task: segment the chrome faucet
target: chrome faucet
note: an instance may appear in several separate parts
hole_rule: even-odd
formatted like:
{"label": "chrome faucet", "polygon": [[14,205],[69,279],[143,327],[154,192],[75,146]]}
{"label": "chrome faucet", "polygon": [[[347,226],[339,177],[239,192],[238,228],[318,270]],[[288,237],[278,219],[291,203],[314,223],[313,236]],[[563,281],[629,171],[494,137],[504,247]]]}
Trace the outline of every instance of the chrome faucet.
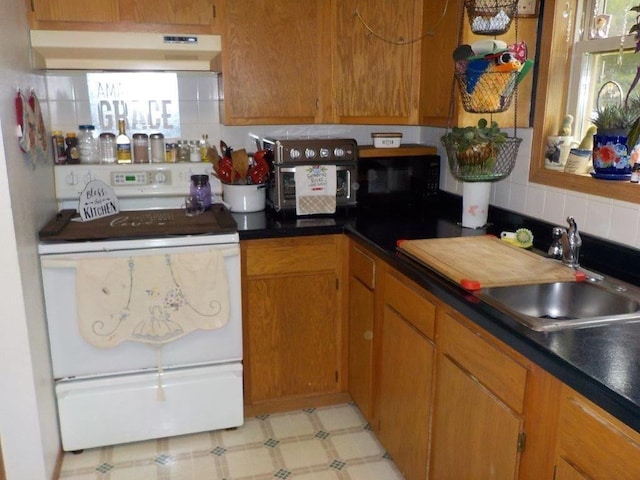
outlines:
{"label": "chrome faucet", "polygon": [[579,268],[579,252],[582,242],[575,219],[570,215],[567,219],[570,228],[555,227],[552,232],[553,241],[548,252],[549,256],[556,258],[561,258],[563,264],[567,265],[575,269]]}

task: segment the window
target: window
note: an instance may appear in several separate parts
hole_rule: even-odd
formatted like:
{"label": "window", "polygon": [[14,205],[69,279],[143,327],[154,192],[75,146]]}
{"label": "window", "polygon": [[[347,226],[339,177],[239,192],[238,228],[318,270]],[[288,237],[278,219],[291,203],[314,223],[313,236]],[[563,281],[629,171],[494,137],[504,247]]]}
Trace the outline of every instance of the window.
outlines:
{"label": "window", "polygon": [[[544,163],[546,136],[557,134],[563,118],[569,111],[575,116],[574,135],[577,139],[588,126],[588,120],[596,103],[597,94],[604,84],[612,79],[619,84],[625,94],[627,89],[620,83],[630,82],[633,77],[635,67],[640,64],[640,53],[633,54],[633,36],[620,36],[627,31],[635,20],[634,14],[628,12],[630,7],[640,4],[640,0],[596,0],[576,0],[540,0],[542,14],[538,21],[538,49],[532,145],[529,181],[564,189],[640,204],[640,191],[635,184],[594,179],[589,175],[579,175],[546,169]],[[599,15],[611,15],[601,18],[599,25],[602,30],[602,18],[609,21],[602,31],[596,33],[596,38],[589,38],[590,28],[585,28],[585,19],[590,18],[594,11]],[[617,67],[618,55],[621,38],[625,42],[623,46],[630,49],[627,55],[627,75],[620,72],[613,74],[613,67]],[[611,84],[601,96],[610,95],[605,101],[613,101],[616,94],[609,91]],[[628,16],[626,24],[620,16],[623,12]],[[589,48],[578,55],[579,48]],[[640,96],[640,85],[635,89]],[[575,73],[571,76],[571,66]]]}
{"label": "window", "polygon": [[[623,102],[635,75],[640,56],[634,53],[635,42],[633,36],[628,35],[629,29],[635,21],[635,13],[629,10],[638,0],[584,0],[578,3],[575,14],[576,24],[575,35],[576,40],[573,46],[568,97],[568,112],[573,113],[575,119],[574,134],[577,139],[581,139],[590,124],[589,120],[598,108],[602,108],[607,104]],[[564,15],[574,15],[568,8]],[[640,95],[640,87],[633,92]]]}

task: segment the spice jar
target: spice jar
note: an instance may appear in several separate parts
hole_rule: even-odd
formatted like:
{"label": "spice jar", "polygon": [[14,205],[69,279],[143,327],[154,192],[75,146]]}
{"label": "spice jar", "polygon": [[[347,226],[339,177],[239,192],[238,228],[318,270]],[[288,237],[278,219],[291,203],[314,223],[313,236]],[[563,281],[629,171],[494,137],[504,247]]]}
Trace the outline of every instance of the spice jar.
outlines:
{"label": "spice jar", "polygon": [[177,160],[177,156],[178,148],[177,143],[172,142],[166,144],[166,162],[171,163],[175,163]]}
{"label": "spice jar", "polygon": [[164,135],[161,133],[154,133],[149,136],[150,142],[151,162],[156,163],[161,163],[165,162],[166,158],[165,148],[164,141]]}
{"label": "spice jar", "polygon": [[137,133],[133,135],[133,163],[149,163],[148,149],[149,151],[149,138],[147,134],[141,133]]}
{"label": "spice jar", "polygon": [[190,195],[194,196],[201,200],[205,210],[211,206],[211,197],[212,193],[208,175],[192,175],[191,178]]}
{"label": "spice jar", "polygon": [[107,164],[111,164],[116,163],[117,159],[116,137],[115,134],[108,132],[102,132],[99,137],[99,148],[101,159],[101,163]]}

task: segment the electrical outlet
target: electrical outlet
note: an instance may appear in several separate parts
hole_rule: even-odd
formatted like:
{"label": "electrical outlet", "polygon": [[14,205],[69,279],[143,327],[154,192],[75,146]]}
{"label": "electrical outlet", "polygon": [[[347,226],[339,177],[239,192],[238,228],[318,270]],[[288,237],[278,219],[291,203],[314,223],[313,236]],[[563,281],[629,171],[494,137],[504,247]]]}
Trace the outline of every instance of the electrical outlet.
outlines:
{"label": "electrical outlet", "polygon": [[535,16],[537,12],[537,4],[538,0],[518,0],[517,14],[520,16]]}

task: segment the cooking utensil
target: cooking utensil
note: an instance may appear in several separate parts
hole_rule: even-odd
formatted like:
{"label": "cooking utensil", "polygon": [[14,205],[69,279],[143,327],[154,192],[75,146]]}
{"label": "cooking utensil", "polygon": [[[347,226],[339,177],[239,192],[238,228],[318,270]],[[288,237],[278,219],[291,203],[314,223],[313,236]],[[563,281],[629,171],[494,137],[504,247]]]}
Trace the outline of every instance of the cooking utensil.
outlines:
{"label": "cooking utensil", "polygon": [[232,183],[246,183],[247,174],[249,169],[249,158],[247,153],[245,149],[239,149],[234,151],[233,151],[231,155],[233,167],[235,174],[235,181]]}

